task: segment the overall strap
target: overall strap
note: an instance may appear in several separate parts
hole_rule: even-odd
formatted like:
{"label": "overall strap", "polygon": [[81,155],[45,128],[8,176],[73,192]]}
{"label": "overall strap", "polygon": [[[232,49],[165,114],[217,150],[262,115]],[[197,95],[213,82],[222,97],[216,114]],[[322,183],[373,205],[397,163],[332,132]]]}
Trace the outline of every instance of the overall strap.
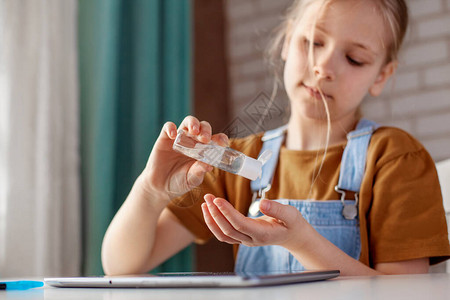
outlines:
{"label": "overall strap", "polygon": [[278,161],[280,149],[285,137],[284,133],[286,132],[287,125],[265,132],[262,138],[263,144],[260,154],[267,150],[272,150],[272,155],[268,161],[263,165],[262,170],[261,176],[255,180],[251,181],[251,189],[253,193],[260,191],[265,191],[269,190],[272,180]]}
{"label": "overall strap", "polygon": [[350,191],[355,192],[355,208],[349,208],[349,211],[346,216],[345,207],[344,208],[344,217],[349,218],[355,218],[357,213],[355,210],[358,203],[358,195],[365,171],[367,151],[370,140],[374,131],[379,128],[378,124],[372,121],[364,119],[361,119],[358,124],[355,130],[347,134],[348,143],[344,150],[341,164],[338,184],[334,189],[341,194],[341,199],[344,204],[345,197],[345,191]]}
{"label": "overall strap", "polygon": [[361,184],[365,169],[367,149],[373,132],[380,126],[376,123],[365,119],[361,119],[355,130],[347,134],[348,142],[343,154],[340,171],[340,175],[338,184],[338,188],[344,190],[351,191],[359,193]]}

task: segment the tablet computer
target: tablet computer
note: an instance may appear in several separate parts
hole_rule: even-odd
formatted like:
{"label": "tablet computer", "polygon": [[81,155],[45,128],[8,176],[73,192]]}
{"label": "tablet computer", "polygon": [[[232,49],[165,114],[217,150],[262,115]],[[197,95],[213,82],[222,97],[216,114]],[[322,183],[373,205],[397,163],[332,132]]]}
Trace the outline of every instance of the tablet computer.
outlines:
{"label": "tablet computer", "polygon": [[47,285],[55,287],[82,288],[186,288],[209,287],[241,287],[268,286],[316,281],[330,279],[339,276],[340,272],[337,270],[325,270],[323,271],[306,271],[295,273],[248,274],[195,272],[183,273],[161,273],[154,275],[147,274],[136,276],[116,276],[94,277],[73,277],[45,278],[44,280]]}

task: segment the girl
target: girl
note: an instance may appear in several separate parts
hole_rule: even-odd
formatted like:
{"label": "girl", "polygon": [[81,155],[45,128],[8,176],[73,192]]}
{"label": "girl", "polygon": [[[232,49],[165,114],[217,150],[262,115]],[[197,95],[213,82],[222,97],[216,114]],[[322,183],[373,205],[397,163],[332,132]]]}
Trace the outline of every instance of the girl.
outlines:
{"label": "girl", "polygon": [[[343,275],[360,275],[418,273],[427,273],[429,265],[448,258],[450,250],[439,184],[433,161],[421,144],[405,132],[395,128],[380,127],[375,123],[359,118],[358,109],[366,93],[378,96],[397,65],[396,57],[407,27],[407,9],[403,0],[308,0],[294,2],[282,27],[281,46],[274,45],[284,65],[284,83],[291,105],[291,118],[284,128],[231,141],[231,147],[255,157],[267,148],[275,153],[265,166],[261,178],[251,182],[244,178],[218,170],[173,151],[172,146],[178,128],[171,121],[165,124],[149,158],[146,168],[136,181],[127,199],[113,220],[105,236],[102,251],[103,266],[107,274],[143,273],[153,268],[194,241],[205,241],[213,234],[221,241],[233,244],[237,253],[236,270],[266,272],[274,271],[289,272],[307,269],[339,269]],[[210,124],[188,116],[180,126],[206,144],[211,140],[221,145],[228,145],[228,138],[222,134],[211,135]],[[196,201],[188,191],[199,184],[205,201]]]}

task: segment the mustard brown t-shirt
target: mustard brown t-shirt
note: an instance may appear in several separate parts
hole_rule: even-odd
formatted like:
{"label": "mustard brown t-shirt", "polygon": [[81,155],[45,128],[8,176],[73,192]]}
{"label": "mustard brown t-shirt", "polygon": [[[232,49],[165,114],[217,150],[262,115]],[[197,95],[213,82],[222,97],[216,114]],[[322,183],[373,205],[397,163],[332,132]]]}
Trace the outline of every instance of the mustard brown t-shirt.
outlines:
{"label": "mustard brown t-shirt", "polygon": [[[366,171],[360,188],[359,216],[362,247],[360,261],[369,266],[379,263],[430,257],[430,263],[434,264],[450,257],[450,248],[440,186],[434,162],[424,147],[408,133],[394,127],[381,127],[373,135],[368,149]],[[269,199],[311,199],[323,201],[340,199],[340,195],[333,189],[338,181],[342,156],[345,144],[328,147],[322,169],[317,177],[318,170],[323,157],[323,151],[304,151],[290,150],[282,146],[271,189],[265,196]],[[210,193],[228,200],[237,210],[246,216],[252,199],[252,194],[249,180],[216,168],[206,175],[204,181],[200,186],[180,197],[169,204],[169,208],[184,226],[195,235],[199,244],[206,241],[213,236],[204,221],[200,207],[203,201],[203,195]],[[230,147],[238,150],[252,157],[257,157],[262,147],[261,133],[244,138],[231,140]],[[346,199],[354,199],[354,195],[348,193]],[[234,245],[235,256],[239,245]]]}

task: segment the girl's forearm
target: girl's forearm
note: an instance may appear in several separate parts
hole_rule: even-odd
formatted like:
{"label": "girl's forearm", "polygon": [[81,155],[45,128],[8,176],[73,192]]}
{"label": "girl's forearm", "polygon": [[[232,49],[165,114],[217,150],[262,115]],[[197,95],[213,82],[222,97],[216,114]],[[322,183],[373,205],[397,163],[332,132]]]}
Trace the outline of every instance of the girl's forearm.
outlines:
{"label": "girl's forearm", "polygon": [[351,257],[344,252],[317,232],[311,225],[307,224],[302,232],[303,237],[302,239],[298,239],[289,245],[285,246],[304,267],[311,270],[328,269],[335,269],[340,270],[341,274],[345,276],[354,275],[381,275],[382,273],[365,265]]}
{"label": "girl's forearm", "polygon": [[111,223],[105,235],[102,246],[102,262],[105,273],[109,275],[120,274],[134,274],[146,272],[145,267],[149,259],[154,245],[155,235],[158,219],[168,202],[167,195],[155,193],[150,193],[150,191],[143,189],[139,179],[135,183],[129,195]]}

